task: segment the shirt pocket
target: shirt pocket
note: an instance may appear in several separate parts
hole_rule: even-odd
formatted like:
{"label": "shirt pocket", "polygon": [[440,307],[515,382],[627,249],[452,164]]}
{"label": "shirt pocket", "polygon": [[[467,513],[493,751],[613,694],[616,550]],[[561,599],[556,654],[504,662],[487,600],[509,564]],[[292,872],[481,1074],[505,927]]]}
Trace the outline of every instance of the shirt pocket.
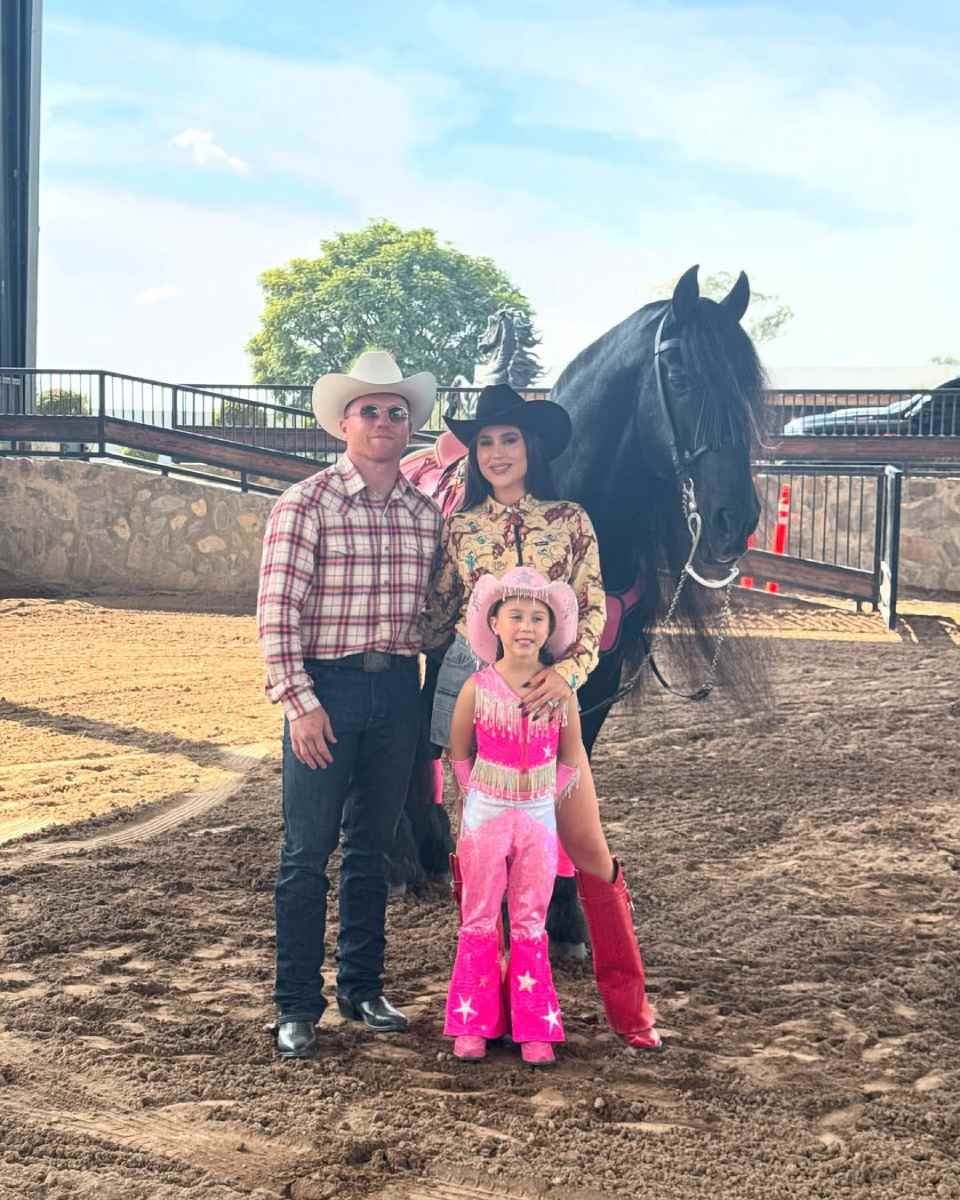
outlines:
{"label": "shirt pocket", "polygon": [[316,559],[316,575],[321,585],[325,582],[334,587],[342,587],[355,571],[355,565],[352,561],[353,551],[349,540],[344,533],[330,532],[321,537],[317,548]]}
{"label": "shirt pocket", "polygon": [[397,560],[397,572],[404,585],[414,587],[421,600],[425,600],[428,581],[435,557],[437,545],[436,540],[427,535],[404,529],[393,537],[390,550]]}

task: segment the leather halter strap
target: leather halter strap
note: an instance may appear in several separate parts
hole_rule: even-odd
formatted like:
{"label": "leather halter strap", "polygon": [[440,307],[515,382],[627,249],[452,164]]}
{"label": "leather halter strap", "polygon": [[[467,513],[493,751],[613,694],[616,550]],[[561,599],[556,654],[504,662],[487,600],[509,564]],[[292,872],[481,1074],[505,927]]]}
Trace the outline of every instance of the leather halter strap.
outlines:
{"label": "leather halter strap", "polygon": [[660,407],[670,434],[670,451],[672,464],[676,478],[681,481],[689,477],[691,468],[698,459],[710,449],[706,443],[689,449],[682,442],[670,403],[664,380],[665,366],[662,357],[665,351],[672,349],[682,351],[683,343],[681,337],[663,337],[667,319],[673,309],[668,305],[657,326],[654,342],[654,370]]}

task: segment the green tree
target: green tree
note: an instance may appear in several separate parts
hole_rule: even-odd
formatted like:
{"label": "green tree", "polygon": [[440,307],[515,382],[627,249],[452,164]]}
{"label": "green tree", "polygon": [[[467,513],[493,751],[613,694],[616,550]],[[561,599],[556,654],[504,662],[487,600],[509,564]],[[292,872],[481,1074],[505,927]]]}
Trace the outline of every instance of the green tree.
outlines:
{"label": "green tree", "polygon": [[931,364],[950,366],[960,365],[960,358],[948,355],[940,355],[934,356],[930,359]]}
{"label": "green tree", "polygon": [[438,240],[435,231],[425,228],[406,231],[388,220],[378,220],[352,233],[341,233],[322,243],[320,258],[297,259],[260,275],[265,301],[260,330],[248,342],[256,382],[312,384],[320,374],[346,369],[356,356],[368,348],[381,348],[393,353],[404,373],[431,370],[443,384],[461,373],[471,377],[478,339],[490,316],[500,305],[509,305],[532,318],[529,302],[490,258],[470,256]]}
{"label": "green tree", "polygon": [[[793,310],[788,305],[780,303],[779,295],[757,292],[752,286],[746,328],[752,340],[757,344],[771,341],[780,335],[794,315]],[[700,295],[719,302],[729,293],[736,280],[736,275],[725,270],[700,278]],[[658,298],[671,295],[679,276],[656,290]]]}
{"label": "green tree", "polygon": [[90,415],[92,410],[89,398],[76,391],[65,389],[52,389],[41,392],[36,398],[36,413],[49,416],[75,416]]}

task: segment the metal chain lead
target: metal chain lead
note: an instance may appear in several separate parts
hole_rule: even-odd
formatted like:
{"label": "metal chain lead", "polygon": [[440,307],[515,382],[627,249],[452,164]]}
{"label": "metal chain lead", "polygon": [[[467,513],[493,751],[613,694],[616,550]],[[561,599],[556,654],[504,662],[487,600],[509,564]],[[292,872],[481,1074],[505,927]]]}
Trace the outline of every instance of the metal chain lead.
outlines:
{"label": "metal chain lead", "polygon": [[[668,690],[684,699],[697,700],[705,699],[715,688],[720,654],[729,632],[732,612],[732,582],[738,572],[734,571],[721,587],[723,597],[715,639],[714,652],[703,684],[695,691],[687,693],[678,691],[663,677],[653,660],[654,638],[652,634],[647,640],[647,649],[630,679],[607,700],[601,701],[580,713],[581,718],[601,708],[608,708],[630,693],[638,683],[641,672],[649,663],[661,684]],[[666,626],[673,619],[689,573],[689,568],[699,543],[701,528],[693,481],[689,478],[681,484],[681,502],[684,519],[691,533],[692,545],[687,564],[681,571],[672,597],[660,627]],[[696,582],[704,582],[699,575],[692,574]]]}

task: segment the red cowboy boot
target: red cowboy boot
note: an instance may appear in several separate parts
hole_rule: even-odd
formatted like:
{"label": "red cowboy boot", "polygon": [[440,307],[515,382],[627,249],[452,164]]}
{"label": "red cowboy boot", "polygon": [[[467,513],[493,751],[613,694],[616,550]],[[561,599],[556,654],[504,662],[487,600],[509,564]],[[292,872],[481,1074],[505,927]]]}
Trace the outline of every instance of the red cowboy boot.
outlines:
{"label": "red cowboy boot", "polygon": [[615,875],[612,884],[580,871],[576,872],[577,891],[584,911],[590,936],[595,977],[610,1027],[636,1049],[656,1051],[664,1048],[655,1026],[656,1014],[646,995],[644,966],[632,921],[632,903],[618,862],[614,859]]}

